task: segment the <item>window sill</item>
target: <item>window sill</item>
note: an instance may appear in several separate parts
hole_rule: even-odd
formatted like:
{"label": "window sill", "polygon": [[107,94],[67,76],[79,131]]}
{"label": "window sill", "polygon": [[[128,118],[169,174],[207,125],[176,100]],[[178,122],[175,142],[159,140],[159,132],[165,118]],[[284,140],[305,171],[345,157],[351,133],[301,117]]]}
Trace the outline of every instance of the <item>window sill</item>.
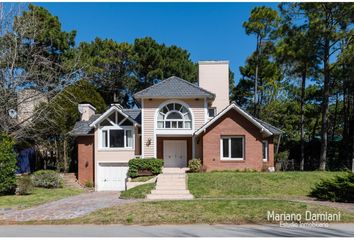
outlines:
{"label": "window sill", "polygon": [[113,152],[128,151],[133,151],[136,149],[132,148],[100,148],[99,147],[98,152]]}
{"label": "window sill", "polygon": [[263,162],[268,162],[268,159],[263,159]]}
{"label": "window sill", "polygon": [[224,162],[233,161],[240,162],[241,160],[241,162],[246,160],[244,159],[231,158],[227,159],[223,158],[219,160],[222,161],[226,161]]}

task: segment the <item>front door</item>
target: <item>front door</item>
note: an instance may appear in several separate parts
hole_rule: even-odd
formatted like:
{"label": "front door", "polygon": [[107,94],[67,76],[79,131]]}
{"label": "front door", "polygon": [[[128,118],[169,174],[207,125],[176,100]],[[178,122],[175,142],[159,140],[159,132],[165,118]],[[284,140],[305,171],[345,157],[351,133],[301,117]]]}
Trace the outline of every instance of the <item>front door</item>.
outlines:
{"label": "front door", "polygon": [[179,168],[186,167],[187,165],[187,141],[185,140],[164,140],[163,143],[163,149],[164,155],[163,153],[164,163],[164,167],[175,167]]}

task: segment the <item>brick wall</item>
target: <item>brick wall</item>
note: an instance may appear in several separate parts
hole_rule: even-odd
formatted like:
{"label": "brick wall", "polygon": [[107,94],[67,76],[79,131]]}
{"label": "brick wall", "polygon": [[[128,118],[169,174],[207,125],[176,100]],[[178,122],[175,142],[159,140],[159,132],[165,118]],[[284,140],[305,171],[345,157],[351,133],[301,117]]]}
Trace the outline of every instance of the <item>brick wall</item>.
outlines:
{"label": "brick wall", "polygon": [[93,153],[94,149],[93,142],[94,144],[94,136],[81,136],[76,139],[78,146],[78,177],[79,183],[83,185],[88,181],[94,182],[94,157]]}
{"label": "brick wall", "polygon": [[[219,170],[233,170],[238,169],[242,170],[247,168],[259,171],[265,170],[270,166],[274,166],[274,152],[273,137],[267,138],[269,142],[269,159],[265,164],[262,159],[262,140],[264,140],[259,129],[235,110],[232,109],[210,126],[208,128],[206,132],[202,137],[203,145],[203,165],[206,171]],[[220,160],[220,140],[221,136],[243,136],[245,141],[244,160]]]}

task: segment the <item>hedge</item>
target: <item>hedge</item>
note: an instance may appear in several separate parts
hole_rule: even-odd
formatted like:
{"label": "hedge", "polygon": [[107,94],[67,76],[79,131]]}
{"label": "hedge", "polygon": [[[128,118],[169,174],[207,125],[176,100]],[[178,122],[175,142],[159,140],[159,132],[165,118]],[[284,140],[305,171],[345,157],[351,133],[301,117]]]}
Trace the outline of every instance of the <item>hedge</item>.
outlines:
{"label": "hedge", "polygon": [[134,158],[129,161],[129,167],[128,176],[131,177],[138,177],[139,175],[139,171],[150,171],[152,175],[157,175],[161,173],[163,165],[163,160],[154,158]]}

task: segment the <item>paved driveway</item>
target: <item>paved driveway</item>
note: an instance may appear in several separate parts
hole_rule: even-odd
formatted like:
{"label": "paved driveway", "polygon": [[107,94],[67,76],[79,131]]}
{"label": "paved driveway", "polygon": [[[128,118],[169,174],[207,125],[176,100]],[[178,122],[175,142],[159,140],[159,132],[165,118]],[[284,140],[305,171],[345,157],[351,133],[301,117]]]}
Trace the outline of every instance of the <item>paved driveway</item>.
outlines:
{"label": "paved driveway", "polygon": [[0,237],[354,237],[354,224],[332,224],[327,228],[297,228],[279,227],[279,225],[167,225],[147,226],[129,225],[131,226],[117,225],[32,225],[20,226],[16,225],[4,226],[0,226]]}
{"label": "paved driveway", "polygon": [[98,209],[110,207],[116,205],[128,203],[135,200],[125,200],[119,199],[119,192],[92,192],[90,193],[86,193],[71,197],[47,203],[34,207],[28,209],[18,210],[12,210],[6,211],[0,215],[0,220],[5,221],[20,221],[43,220],[51,220],[68,219],[86,215]]}

